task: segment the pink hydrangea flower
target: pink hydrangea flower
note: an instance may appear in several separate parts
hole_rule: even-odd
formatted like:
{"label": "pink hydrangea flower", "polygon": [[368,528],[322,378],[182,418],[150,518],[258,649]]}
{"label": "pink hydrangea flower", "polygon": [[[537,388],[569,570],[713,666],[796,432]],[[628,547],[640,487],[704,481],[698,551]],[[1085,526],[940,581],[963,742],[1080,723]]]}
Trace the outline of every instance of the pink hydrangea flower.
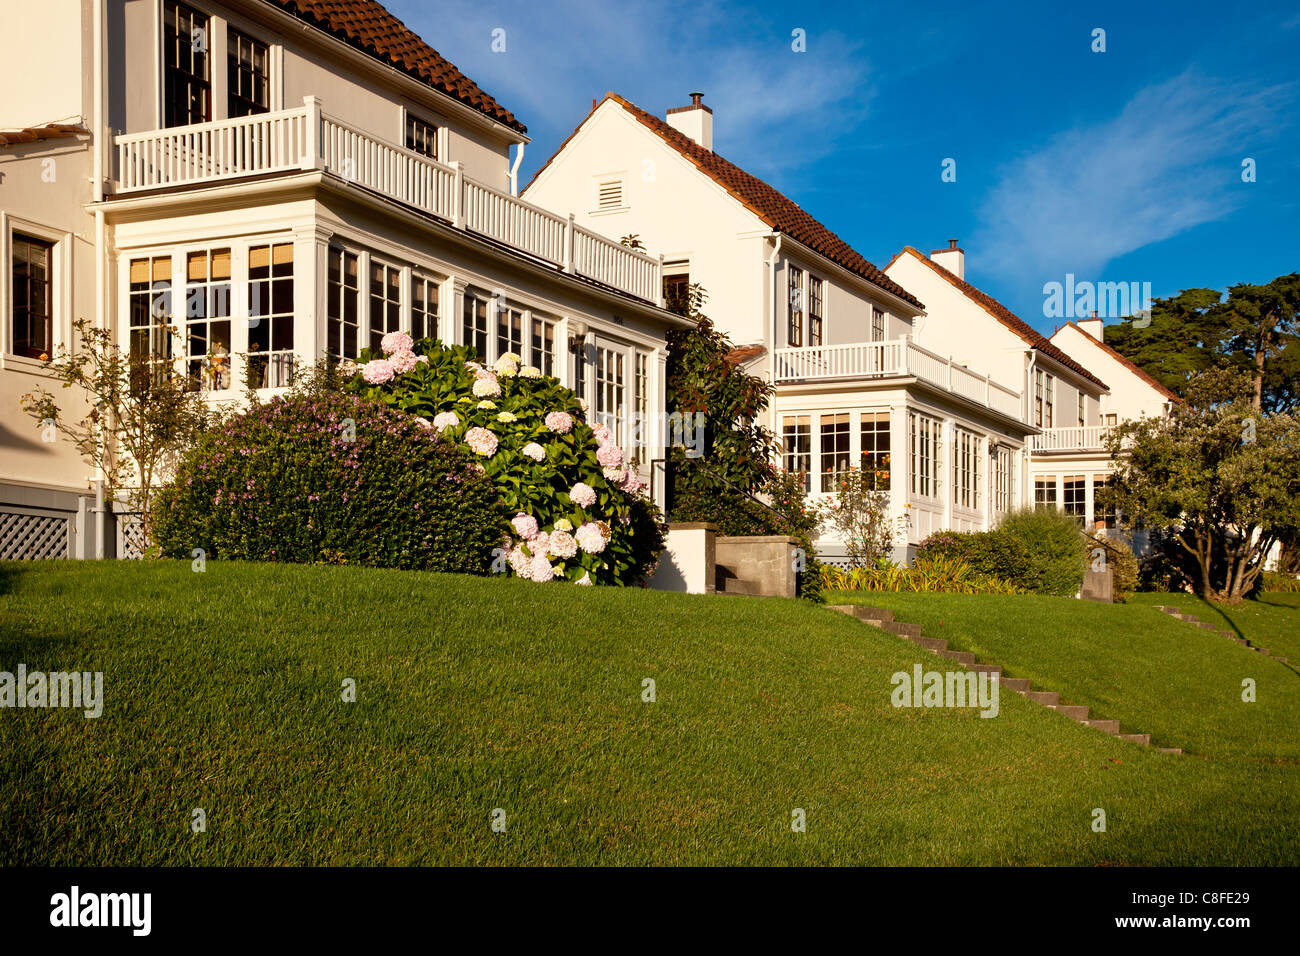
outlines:
{"label": "pink hydrangea flower", "polygon": [[570,432],[573,426],[573,417],[567,413],[560,411],[554,411],[547,414],[544,419],[545,426],[554,433],[566,434]]}
{"label": "pink hydrangea flower", "polygon": [[594,583],[591,578],[589,572],[587,572],[575,583],[580,586],[592,586]]}
{"label": "pink hydrangea flower", "polygon": [[439,413],[434,416],[432,425],[441,432],[460,424],[459,417],[453,412],[448,411]]}
{"label": "pink hydrangea flower", "polygon": [[501,389],[495,375],[478,379],[474,382],[472,390],[475,397],[482,398],[493,398],[501,396]]}
{"label": "pink hydrangea flower", "polygon": [[549,550],[550,544],[550,538],[548,533],[540,530],[528,543],[528,548],[533,555],[544,554]]}
{"label": "pink hydrangea flower", "polygon": [[532,558],[530,570],[530,574],[531,580],[539,582],[546,582],[551,581],[554,577],[554,571],[548,559],[544,553],[539,553]]}
{"label": "pink hydrangea flower", "polygon": [[572,487],[569,494],[572,502],[580,507],[588,508],[595,504],[597,497],[595,490],[590,486],[584,483],[580,482]]}
{"label": "pink hydrangea flower", "polygon": [[337,368],[340,375],[345,376],[352,376],[361,371],[361,367],[357,363],[350,359],[344,358],[338,364]]}
{"label": "pink hydrangea flower", "polygon": [[532,539],[538,534],[539,526],[536,518],[519,512],[512,520],[512,525],[517,533],[526,540]]}
{"label": "pink hydrangea flower", "polygon": [[606,538],[596,522],[586,522],[578,530],[575,535],[575,539],[584,552],[595,554],[604,550],[606,543]]}
{"label": "pink hydrangea flower", "polygon": [[381,340],[381,350],[386,355],[392,355],[397,352],[413,350],[414,341],[409,334],[399,331],[394,331],[384,335]]}
{"label": "pink hydrangea flower", "polygon": [[508,562],[516,575],[525,579],[531,579],[531,558],[523,549],[521,545],[515,545],[508,554]]}
{"label": "pink hydrangea flower", "polygon": [[416,416],[416,424],[423,429],[428,430],[433,430],[436,426],[426,418]]}
{"label": "pink hydrangea flower", "polygon": [[535,442],[530,442],[523,447],[522,454],[535,461],[542,462],[546,457],[546,452],[542,445]]}
{"label": "pink hydrangea flower", "polygon": [[623,481],[624,477],[624,471],[622,467],[604,467],[602,472],[607,481],[617,485]]}
{"label": "pink hydrangea flower", "polygon": [[362,376],[365,382],[372,385],[386,383],[394,377],[395,371],[391,362],[386,359],[376,359],[367,362],[362,368]]}
{"label": "pink hydrangea flower", "polygon": [[608,443],[600,446],[597,451],[597,460],[602,466],[609,467],[613,467],[621,465],[624,459],[624,455],[622,449],[617,445],[612,443]]}
{"label": "pink hydrangea flower", "polygon": [[475,427],[468,430],[465,436],[465,441],[476,454],[486,457],[494,455],[498,447],[498,437],[489,430],[481,427]]}
{"label": "pink hydrangea flower", "polygon": [[613,437],[612,433],[608,427],[603,424],[598,424],[593,427],[593,434],[599,444],[604,445],[612,441]]}
{"label": "pink hydrangea flower", "polygon": [[643,486],[634,470],[630,468],[627,468],[623,480],[619,487],[623,491],[627,493],[634,494],[639,493]]}
{"label": "pink hydrangea flower", "polygon": [[574,536],[564,531],[553,531],[549,536],[548,552],[555,557],[562,559],[572,558],[577,554],[578,546]]}
{"label": "pink hydrangea flower", "polygon": [[[398,350],[390,355],[388,360],[392,365],[396,373],[403,374],[414,369],[418,363],[415,354],[409,350]],[[395,334],[405,334],[403,333],[389,333],[390,335]]]}

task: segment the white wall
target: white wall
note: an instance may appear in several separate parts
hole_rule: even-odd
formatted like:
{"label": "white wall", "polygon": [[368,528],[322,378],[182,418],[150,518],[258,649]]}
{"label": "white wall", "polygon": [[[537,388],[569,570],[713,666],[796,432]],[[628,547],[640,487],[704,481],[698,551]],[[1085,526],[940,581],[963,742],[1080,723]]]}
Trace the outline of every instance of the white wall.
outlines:
{"label": "white wall", "polygon": [[1169,398],[1102,348],[1085,332],[1070,322],[1057,331],[1051,338],[1052,343],[1091,371],[1109,386],[1109,393],[1101,396],[1099,412],[1101,416],[1116,414],[1119,421],[1163,415]]}
{"label": "white wall", "polygon": [[83,24],[83,10],[90,0],[46,0],[39,4],[5,0],[3,7],[3,27],[0,31],[0,111],[0,129],[43,125],[56,122],[74,122],[91,114],[88,96],[84,95],[83,72],[79,67],[83,56],[89,61],[92,46],[84,41],[91,22],[88,15]]}

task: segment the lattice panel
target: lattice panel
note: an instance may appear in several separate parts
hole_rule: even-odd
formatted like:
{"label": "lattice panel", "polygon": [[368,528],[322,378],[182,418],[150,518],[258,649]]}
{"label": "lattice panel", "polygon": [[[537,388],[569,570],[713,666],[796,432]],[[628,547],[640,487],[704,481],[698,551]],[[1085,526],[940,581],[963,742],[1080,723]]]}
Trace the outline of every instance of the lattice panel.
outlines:
{"label": "lattice panel", "polygon": [[68,558],[69,519],[51,516],[8,512],[0,512],[0,560],[36,560],[54,558]]}
{"label": "lattice panel", "polygon": [[137,513],[120,513],[116,514],[118,533],[118,558],[135,560],[144,558],[148,543],[144,531],[141,516]]}

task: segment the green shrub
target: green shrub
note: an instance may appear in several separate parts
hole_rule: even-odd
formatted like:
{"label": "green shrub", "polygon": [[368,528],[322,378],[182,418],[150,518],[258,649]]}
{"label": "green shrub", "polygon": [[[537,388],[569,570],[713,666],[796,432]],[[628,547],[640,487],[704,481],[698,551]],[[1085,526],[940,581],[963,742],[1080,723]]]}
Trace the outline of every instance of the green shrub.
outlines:
{"label": "green shrub", "polygon": [[1103,535],[1089,533],[1085,532],[1090,568],[1095,565],[1097,556],[1094,551],[1099,547],[1105,551],[1105,567],[1112,572],[1113,602],[1122,603],[1138,589],[1139,579],[1139,565],[1138,560],[1128,543],[1122,539],[1116,540]]}
{"label": "green shrub", "polygon": [[194,548],[202,548],[209,558],[310,563],[341,563],[450,572],[486,573],[509,525],[492,483],[470,457],[410,416],[358,397],[334,393],[276,399],[256,407],[209,433],[182,459],[173,481],[161,491],[155,513],[154,536],[164,555],[189,559]]}
{"label": "green shrub", "polygon": [[963,560],[940,555],[917,558],[912,567],[890,566],[844,569],[828,566],[821,568],[822,585],[825,589],[876,592],[884,591],[901,592],[981,594],[1024,594],[1028,592],[1019,585],[980,573]]}
{"label": "green shrub", "polygon": [[483,467],[511,521],[506,543],[509,572],[538,582],[559,579],[584,584],[637,584],[652,573],[663,545],[663,524],[657,508],[643,493],[634,465],[603,425],[590,426],[576,394],[509,353],[490,368],[477,363],[473,351],[465,346],[446,347],[428,338],[416,344],[405,333],[388,333],[383,342],[384,358],[362,353],[363,365],[344,364],[344,390],[423,418],[425,424],[466,451]]}
{"label": "green shrub", "polygon": [[1035,570],[1029,554],[1015,535],[1004,529],[1000,528],[985,532],[937,532],[924,540],[917,548],[917,558],[938,557],[952,558],[967,562],[978,573],[1014,583],[1028,590],[1035,585]]}
{"label": "green shrub", "polygon": [[1261,576],[1262,583],[1260,590],[1267,592],[1300,593],[1300,577],[1270,571],[1266,571]]}
{"label": "green shrub", "polygon": [[1013,537],[1028,559],[1030,571],[1023,583],[1030,591],[1072,597],[1080,590],[1086,565],[1086,541],[1075,518],[1055,509],[1031,509],[1016,510],[1005,517],[998,530]]}

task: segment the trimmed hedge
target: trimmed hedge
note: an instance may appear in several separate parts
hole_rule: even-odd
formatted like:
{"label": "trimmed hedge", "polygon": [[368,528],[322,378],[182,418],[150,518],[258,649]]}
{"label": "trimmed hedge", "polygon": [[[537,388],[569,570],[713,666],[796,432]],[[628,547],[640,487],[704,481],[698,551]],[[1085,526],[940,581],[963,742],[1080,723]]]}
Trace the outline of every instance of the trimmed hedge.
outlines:
{"label": "trimmed hedge", "polygon": [[1007,581],[1030,592],[1069,596],[1076,595],[1082,583],[1088,553],[1087,540],[1073,517],[1052,509],[1025,509],[1008,514],[998,528],[987,532],[939,532],[930,536],[918,546],[917,559],[942,557],[967,562],[977,573]]}
{"label": "trimmed hedge", "polygon": [[356,396],[325,392],[273,400],[237,417],[203,438],[181,461],[174,480],[160,492],[154,515],[154,537],[164,556],[188,559],[197,547],[210,558],[305,563],[339,563],[448,572],[486,574],[509,526],[492,482],[470,456],[410,415]]}

